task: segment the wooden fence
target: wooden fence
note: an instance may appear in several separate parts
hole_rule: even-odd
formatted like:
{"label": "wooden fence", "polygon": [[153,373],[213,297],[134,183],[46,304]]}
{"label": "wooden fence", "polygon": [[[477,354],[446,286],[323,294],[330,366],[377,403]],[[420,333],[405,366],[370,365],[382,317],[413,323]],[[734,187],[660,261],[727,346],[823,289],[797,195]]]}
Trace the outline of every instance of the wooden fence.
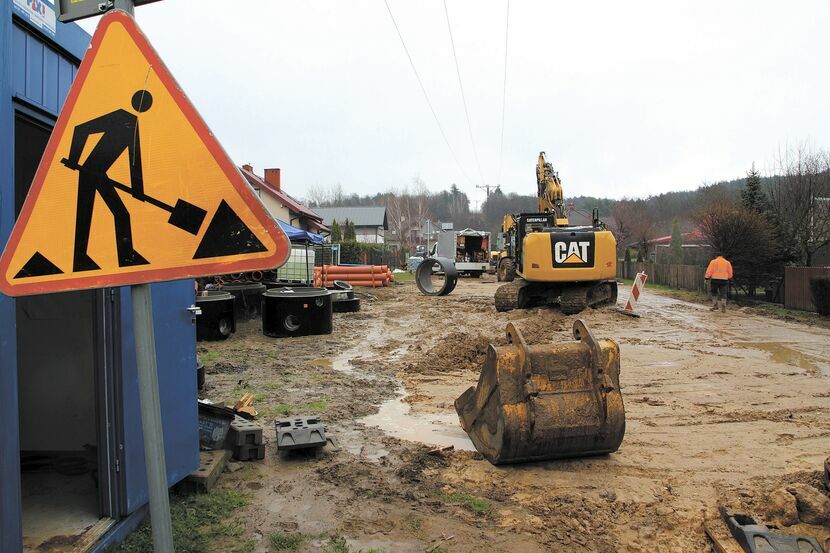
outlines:
{"label": "wooden fence", "polygon": [[704,275],[705,267],[693,265],[674,265],[645,262],[631,262],[617,261],[617,276],[620,278],[633,279],[637,273],[643,271],[647,274],[648,282],[667,286],[673,288],[694,291],[707,291]]}
{"label": "wooden fence", "polygon": [[[677,289],[708,292],[704,277],[705,267],[690,265],[674,265],[645,262],[630,262],[618,261],[617,266],[617,278],[633,279],[638,272],[645,271],[648,276],[648,283],[660,284]],[[810,279],[819,276],[830,276],[830,267],[785,267],[784,278],[784,306],[793,309],[816,311],[810,288]]]}
{"label": "wooden fence", "polygon": [[830,276],[830,267],[785,267],[784,290],[784,304],[786,308],[816,311],[815,305],[813,304],[810,286],[810,279],[815,277],[824,276]]}

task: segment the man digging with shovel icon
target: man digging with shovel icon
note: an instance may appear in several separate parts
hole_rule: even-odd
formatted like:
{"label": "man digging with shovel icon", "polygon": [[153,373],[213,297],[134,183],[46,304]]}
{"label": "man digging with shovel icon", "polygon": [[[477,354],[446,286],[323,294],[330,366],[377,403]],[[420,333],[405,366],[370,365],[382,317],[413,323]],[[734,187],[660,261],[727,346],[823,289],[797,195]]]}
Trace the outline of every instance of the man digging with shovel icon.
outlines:
{"label": "man digging with shovel icon", "polygon": [[[100,270],[99,265],[87,254],[96,192],[100,195],[113,217],[119,267],[146,265],[150,263],[133,248],[130,214],[116,189],[127,192],[140,201],[147,202],[170,213],[169,223],[196,236],[206,215],[206,211],[179,198],[174,207],[144,194],[138,116],[122,108],[75,126],[68,159],[60,160],[67,167],[79,172],[75,233],[73,272]],[[128,154],[130,173],[130,187],[107,177],[107,172],[126,149]],[[151,109],[153,98],[149,91],[139,89],[132,97],[132,107],[139,114]],[[84,147],[91,134],[104,133],[83,164],[78,164]]]}

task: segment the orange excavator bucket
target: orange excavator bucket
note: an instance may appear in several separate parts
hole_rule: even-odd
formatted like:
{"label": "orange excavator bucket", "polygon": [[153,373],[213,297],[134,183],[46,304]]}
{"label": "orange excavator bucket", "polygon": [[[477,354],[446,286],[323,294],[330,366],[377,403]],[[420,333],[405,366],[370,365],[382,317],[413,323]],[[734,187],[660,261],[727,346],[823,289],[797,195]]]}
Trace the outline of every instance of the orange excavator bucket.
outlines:
{"label": "orange excavator bucket", "polygon": [[507,326],[508,346],[490,346],[477,386],[469,388],[454,402],[461,424],[480,453],[494,465],[610,453],[619,449],[625,430],[625,413],[619,382],[620,356],[618,343],[608,339],[596,340],[582,319],[574,323],[573,332],[576,342],[528,346],[518,329],[511,322]]}

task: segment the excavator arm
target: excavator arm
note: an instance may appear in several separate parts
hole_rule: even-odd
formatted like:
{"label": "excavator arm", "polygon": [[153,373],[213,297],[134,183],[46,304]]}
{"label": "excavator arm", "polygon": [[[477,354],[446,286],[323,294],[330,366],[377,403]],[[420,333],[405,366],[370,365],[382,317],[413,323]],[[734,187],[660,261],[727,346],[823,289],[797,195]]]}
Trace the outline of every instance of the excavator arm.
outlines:
{"label": "excavator arm", "polygon": [[565,213],[563,188],[557,172],[553,169],[552,164],[546,161],[544,150],[539,155],[536,169],[537,179],[537,195],[539,212],[546,213],[554,213],[556,217],[556,226],[564,226],[568,225],[568,220]]}

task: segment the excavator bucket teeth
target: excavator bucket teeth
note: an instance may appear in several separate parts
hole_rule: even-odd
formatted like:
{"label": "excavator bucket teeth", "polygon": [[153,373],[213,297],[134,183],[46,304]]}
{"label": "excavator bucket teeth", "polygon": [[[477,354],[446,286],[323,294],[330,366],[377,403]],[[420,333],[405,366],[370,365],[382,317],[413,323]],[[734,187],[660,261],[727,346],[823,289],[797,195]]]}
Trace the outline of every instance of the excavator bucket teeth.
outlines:
{"label": "excavator bucket teeth", "polygon": [[574,342],[528,346],[517,328],[510,322],[507,329],[509,343],[505,346],[490,345],[477,386],[469,388],[454,402],[461,424],[480,453],[494,465],[603,454],[616,451],[622,442],[625,430],[625,412],[619,383],[620,361],[619,346],[611,339],[596,340],[582,319],[574,322]]}

